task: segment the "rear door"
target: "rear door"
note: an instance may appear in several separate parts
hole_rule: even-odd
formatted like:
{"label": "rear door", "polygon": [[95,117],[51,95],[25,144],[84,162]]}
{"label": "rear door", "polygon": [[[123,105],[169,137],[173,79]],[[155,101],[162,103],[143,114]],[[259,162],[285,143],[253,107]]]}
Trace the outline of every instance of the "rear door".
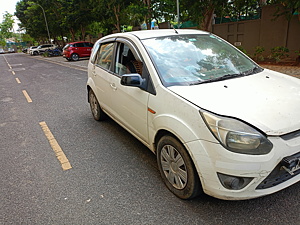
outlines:
{"label": "rear door", "polygon": [[111,114],[112,109],[111,108],[111,94],[112,90],[111,86],[112,80],[111,82],[112,76],[112,63],[114,48],[114,42],[108,42],[104,43],[100,43],[100,45],[96,54],[95,59],[93,63],[92,69],[92,78],[94,82],[95,86],[95,87],[94,91],[99,102],[104,111],[105,111],[109,114]]}
{"label": "rear door", "polygon": [[90,56],[93,45],[92,43],[86,42],[84,43],[85,55],[87,57],[89,57]]}
{"label": "rear door", "polygon": [[86,55],[86,51],[84,45],[84,43],[77,43],[73,46],[75,47],[75,51],[79,56],[80,57],[85,57]]}

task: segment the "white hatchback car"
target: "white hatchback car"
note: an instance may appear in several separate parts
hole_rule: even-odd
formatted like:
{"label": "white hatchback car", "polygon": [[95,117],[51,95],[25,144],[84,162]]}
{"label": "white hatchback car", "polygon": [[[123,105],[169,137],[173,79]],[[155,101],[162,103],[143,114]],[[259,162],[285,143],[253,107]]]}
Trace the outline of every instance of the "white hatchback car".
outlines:
{"label": "white hatchback car", "polygon": [[30,55],[38,55],[43,53],[47,50],[51,49],[51,50],[56,48],[59,46],[52,44],[42,44],[44,45],[40,45],[36,48],[32,48],[34,49],[30,50]]}
{"label": "white hatchback car", "polygon": [[98,40],[94,46],[88,67],[88,100],[95,120],[104,120],[107,114],[131,133],[157,155],[158,168],[167,187],[177,196],[183,199],[189,199],[203,193],[222,199],[249,199],[273,193],[300,181],[300,80],[277,72],[262,68],[230,44],[211,33],[194,30],[173,30],[141,31],[109,35]]}

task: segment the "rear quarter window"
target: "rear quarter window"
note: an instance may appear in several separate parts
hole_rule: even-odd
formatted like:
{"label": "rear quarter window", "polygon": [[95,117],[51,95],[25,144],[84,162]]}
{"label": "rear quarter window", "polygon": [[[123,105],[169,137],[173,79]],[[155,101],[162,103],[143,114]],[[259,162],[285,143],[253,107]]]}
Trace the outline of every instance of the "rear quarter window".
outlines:
{"label": "rear quarter window", "polygon": [[84,43],[85,47],[93,47],[93,44],[88,42]]}
{"label": "rear quarter window", "polygon": [[75,46],[73,47],[84,47],[84,43],[77,43],[73,45]]}

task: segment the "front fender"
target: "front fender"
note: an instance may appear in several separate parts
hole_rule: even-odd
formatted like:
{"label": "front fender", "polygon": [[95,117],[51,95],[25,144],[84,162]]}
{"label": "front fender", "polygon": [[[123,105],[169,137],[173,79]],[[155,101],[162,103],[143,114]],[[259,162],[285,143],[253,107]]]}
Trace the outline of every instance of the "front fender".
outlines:
{"label": "front fender", "polygon": [[[200,139],[199,134],[200,132],[204,132],[202,128],[204,124],[200,121],[195,119],[194,126],[192,126],[186,122],[180,119],[175,116],[164,114],[156,116],[153,120],[153,129],[154,139],[153,143],[155,142],[156,134],[157,136],[160,132],[162,130],[166,131],[172,134],[178,138],[185,147],[195,165],[197,171],[202,183],[205,183],[202,176],[202,172],[206,173],[207,170],[211,169],[212,165],[210,158],[206,149],[204,145],[202,137]],[[151,136],[151,130],[150,133]]]}
{"label": "front fender", "polygon": [[173,134],[174,135],[184,144],[191,141],[195,140],[199,139],[198,138],[195,132],[189,128],[188,124],[184,123],[186,122],[172,115],[162,114],[157,116],[152,120],[153,129],[157,134],[159,130],[165,130]]}

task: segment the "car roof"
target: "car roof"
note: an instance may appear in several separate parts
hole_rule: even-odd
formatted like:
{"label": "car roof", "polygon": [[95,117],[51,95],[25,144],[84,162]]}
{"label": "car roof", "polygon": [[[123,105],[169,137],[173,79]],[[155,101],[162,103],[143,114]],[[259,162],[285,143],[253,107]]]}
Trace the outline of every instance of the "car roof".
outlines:
{"label": "car roof", "polygon": [[75,42],[71,42],[67,44],[70,44],[83,43],[90,43],[92,42],[84,41],[79,41]]}
{"label": "car roof", "polygon": [[122,37],[131,36],[135,36],[139,38],[140,39],[145,39],[157,37],[170,36],[184,34],[209,34],[208,32],[199,30],[187,29],[159,29],[157,30],[147,30],[135,31],[123,33],[118,33],[106,36],[103,38],[112,37],[117,37],[124,36]]}

